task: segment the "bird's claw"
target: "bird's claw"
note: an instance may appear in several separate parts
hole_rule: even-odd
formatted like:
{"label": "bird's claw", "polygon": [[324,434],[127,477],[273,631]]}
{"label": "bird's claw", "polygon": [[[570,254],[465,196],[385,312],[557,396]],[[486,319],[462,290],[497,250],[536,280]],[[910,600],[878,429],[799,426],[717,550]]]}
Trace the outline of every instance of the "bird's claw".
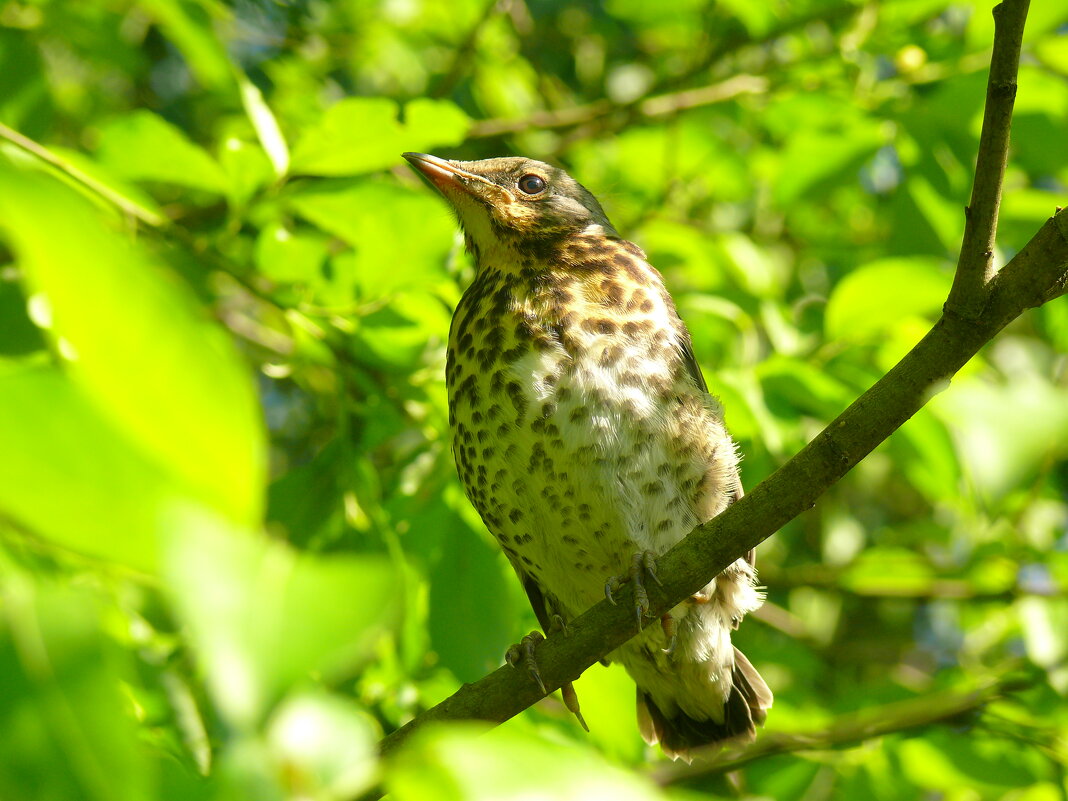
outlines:
{"label": "bird's claw", "polygon": [[626,583],[632,583],[634,587],[636,620],[638,630],[642,631],[642,619],[648,616],[650,605],[648,595],[643,580],[643,574],[648,574],[658,586],[663,586],[656,572],[656,555],[649,551],[639,551],[633,555],[627,575],[623,577],[613,576],[608,579],[605,585],[605,595],[607,600],[614,605],[618,604],[612,594]]}
{"label": "bird's claw", "polygon": [[661,616],[660,621],[663,632],[668,642],[667,648],[661,649],[663,653],[670,655],[674,653],[677,642],[676,622],[669,612]]}
{"label": "bird's claw", "polygon": [[[543,695],[549,695],[538,669],[534,649],[546,638],[538,631],[533,631],[517,644],[511,646],[506,653],[505,661],[514,668],[522,662],[538,686]],[[581,712],[579,701],[572,682],[566,682],[560,688],[562,698],[566,708],[575,716],[585,731],[589,733],[589,728]],[[554,614],[551,619],[550,633],[560,631],[566,637],[569,633],[566,623],[560,615]]]}
{"label": "bird's claw", "polygon": [[536,645],[545,639],[539,631],[533,631],[518,643],[510,647],[506,653],[505,658],[506,662],[513,667],[518,667],[520,661],[524,664],[532,678],[536,681],[543,695],[548,695],[547,690],[538,670],[535,654]]}
{"label": "bird's claw", "polygon": [[562,616],[558,614],[552,614],[551,619],[550,633],[559,632],[565,637],[570,637],[570,630]]}
{"label": "bird's claw", "polygon": [[567,682],[560,687],[561,695],[566,708],[575,716],[584,730],[589,733],[589,728],[582,715],[577,695],[572,682]]}

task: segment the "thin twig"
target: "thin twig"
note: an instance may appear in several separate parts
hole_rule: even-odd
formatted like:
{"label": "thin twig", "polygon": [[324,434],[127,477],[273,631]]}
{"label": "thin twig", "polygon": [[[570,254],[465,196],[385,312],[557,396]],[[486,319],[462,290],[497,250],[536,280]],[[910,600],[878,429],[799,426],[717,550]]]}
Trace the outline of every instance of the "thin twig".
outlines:
{"label": "thin twig", "polygon": [[38,143],[6,125],[0,123],[0,138],[10,142],[19,148],[59,170],[115,206],[124,213],[154,228],[163,227],[170,222],[167,218],[159,215],[132,202],[103,183]]}
{"label": "thin twig", "polygon": [[1009,693],[1030,687],[1033,683],[1017,674],[1012,677],[991,681],[967,692],[939,692],[863,710],[852,714],[840,716],[834,723],[822,730],[797,734],[771,733],[762,736],[750,744],[732,749],[690,765],[675,763],[660,766],[653,771],[654,781],[663,786],[730,772],[759,759],[787,753],[827,750],[874,738],[956,720],[976,711]]}
{"label": "thin twig", "polygon": [[468,134],[468,138],[484,138],[537,129],[549,129],[581,125],[612,114],[621,113],[643,118],[657,118],[679,111],[723,102],[743,94],[764,93],[769,85],[767,79],[759,76],[737,75],[722,82],[699,88],[646,98],[631,104],[615,104],[607,100],[551,111],[536,112],[528,117],[517,119],[491,119],[474,123]]}
{"label": "thin twig", "polygon": [[984,114],[971,201],[966,210],[965,232],[953,283],[946,306],[947,310],[968,319],[976,319],[982,312],[990,282],[994,273],[993,254],[1004,173],[1007,163],[1010,127],[1017,88],[1017,77],[1023,33],[1030,0],[1005,0],[993,9],[995,32]]}

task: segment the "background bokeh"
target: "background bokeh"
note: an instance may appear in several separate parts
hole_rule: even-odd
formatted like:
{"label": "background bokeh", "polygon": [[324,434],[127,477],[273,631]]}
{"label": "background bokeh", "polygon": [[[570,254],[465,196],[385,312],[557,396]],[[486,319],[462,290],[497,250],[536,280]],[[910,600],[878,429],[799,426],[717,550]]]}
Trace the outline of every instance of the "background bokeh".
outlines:
{"label": "background bokeh", "polygon": [[[714,770],[679,771],[639,740],[630,681],[618,667],[594,667],[577,683],[590,735],[552,698],[484,737],[467,726],[428,732],[383,766],[373,756],[375,740],[501,662],[506,647],[537,625],[511,570],[459,490],[449,450],[442,368],[451,312],[472,272],[449,211],[399,160],[406,149],[463,159],[518,154],[560,163],[599,197],[619,231],[642,246],[663,274],[692,333],[697,356],[744,454],[743,480],[750,488],[788,458],[913,345],[939,313],[951,280],[977,145],[993,29],[989,0],[584,2],[537,0],[0,0],[0,429],[0,798],[350,799],[382,780],[395,799],[704,798],[1068,800],[1068,301],[1061,299],[1016,321],[904,428],[758,552],[769,603],[736,637],[777,693],[766,735],[807,749],[753,760],[729,778]],[[1027,26],[996,259],[1010,258],[1068,196],[1068,5],[1035,0]],[[866,713],[891,730],[882,737],[839,736]]]}

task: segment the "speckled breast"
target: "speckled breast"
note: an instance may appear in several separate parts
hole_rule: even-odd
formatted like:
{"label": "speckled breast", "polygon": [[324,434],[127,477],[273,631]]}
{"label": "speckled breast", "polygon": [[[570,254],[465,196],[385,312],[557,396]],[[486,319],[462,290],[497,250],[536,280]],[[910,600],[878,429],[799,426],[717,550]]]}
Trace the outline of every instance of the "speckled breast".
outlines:
{"label": "speckled breast", "polygon": [[568,270],[530,270],[526,276],[484,269],[459,304],[453,323],[446,374],[456,462],[464,489],[518,572],[534,579],[568,615],[576,614],[602,597],[605,578],[622,573],[635,551],[663,552],[694,527],[726,506],[726,475],[735,469],[733,447],[718,455],[715,441],[727,438],[714,407],[683,366],[678,345],[682,325],[654,270],[636,259],[598,259],[594,263],[573,259]]}

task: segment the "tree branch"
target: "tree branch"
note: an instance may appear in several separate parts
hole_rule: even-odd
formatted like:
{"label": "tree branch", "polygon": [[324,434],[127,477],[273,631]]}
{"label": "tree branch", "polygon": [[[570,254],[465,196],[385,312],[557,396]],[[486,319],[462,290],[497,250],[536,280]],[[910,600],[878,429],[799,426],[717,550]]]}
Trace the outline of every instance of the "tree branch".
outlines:
{"label": "tree branch", "polygon": [[993,254],[1003,178],[1006,167],[1012,114],[1017,88],[1017,78],[1023,31],[1030,0],[1005,0],[993,9],[995,32],[984,115],[970,206],[965,208],[966,220],[963,241],[952,287],[946,304],[948,309],[967,319],[974,319],[982,313],[988,286],[993,274]]}
{"label": "tree branch", "polygon": [[939,692],[867,709],[838,717],[827,729],[800,734],[770,733],[747,745],[725,751],[704,761],[691,764],[671,763],[660,766],[653,771],[654,781],[661,785],[670,785],[701,777],[718,775],[738,769],[758,759],[783,754],[803,751],[826,750],[878,737],[959,719],[1010,693],[1031,687],[1032,682],[1018,675],[991,681],[969,691]]}

